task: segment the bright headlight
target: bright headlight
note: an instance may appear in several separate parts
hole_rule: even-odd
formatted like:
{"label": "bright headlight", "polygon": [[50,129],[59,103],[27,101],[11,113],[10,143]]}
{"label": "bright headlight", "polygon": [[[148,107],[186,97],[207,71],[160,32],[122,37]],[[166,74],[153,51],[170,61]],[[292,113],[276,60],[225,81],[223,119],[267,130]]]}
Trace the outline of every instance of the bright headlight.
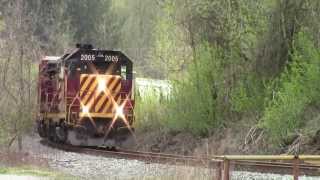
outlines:
{"label": "bright headlight", "polygon": [[89,107],[85,106],[82,107],[82,112],[86,114],[90,113],[89,112]]}
{"label": "bright headlight", "polygon": [[116,108],[116,117],[124,118],[125,117],[123,111],[123,107],[120,106]]}
{"label": "bright headlight", "polygon": [[101,92],[105,91],[106,89],[106,83],[105,79],[99,79],[98,84],[98,91]]}

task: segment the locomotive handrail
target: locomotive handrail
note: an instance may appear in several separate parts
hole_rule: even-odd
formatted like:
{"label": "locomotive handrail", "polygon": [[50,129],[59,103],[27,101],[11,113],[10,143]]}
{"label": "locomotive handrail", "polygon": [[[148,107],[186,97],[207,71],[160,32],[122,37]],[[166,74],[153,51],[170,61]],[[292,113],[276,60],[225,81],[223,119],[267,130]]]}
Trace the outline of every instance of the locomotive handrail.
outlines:
{"label": "locomotive handrail", "polygon": [[[55,105],[59,105],[59,101],[58,104],[55,100],[56,97],[58,96],[55,96],[59,94],[57,93],[47,93],[46,91],[45,96],[45,101],[43,102],[41,102],[41,99],[39,104],[41,105],[45,105],[45,108],[49,111],[51,111],[51,108]],[[52,95],[51,100],[50,102],[49,100],[49,95]]]}
{"label": "locomotive handrail", "polygon": [[[86,93],[90,95],[94,93],[95,94],[96,94],[96,90],[91,91],[89,90],[81,90],[79,91],[81,95],[81,93]],[[118,94],[118,92],[111,91],[111,93],[109,90],[109,92],[111,95]],[[120,93],[121,93],[121,92],[120,91]]]}
{"label": "locomotive handrail", "polygon": [[[69,105],[68,116],[67,122],[71,122],[70,121],[71,107],[73,107],[73,105],[75,101],[75,100],[79,98],[78,95],[78,93],[74,98],[73,96],[73,100],[71,104]],[[68,97],[69,96],[65,97],[68,98]],[[80,105],[79,106],[80,108]]]}
{"label": "locomotive handrail", "polygon": [[[60,105],[58,104],[60,103],[53,100],[57,97],[58,93],[45,93],[45,102],[40,102],[40,104],[47,104],[51,106],[54,105]],[[126,95],[128,94],[127,92],[123,92],[117,93],[113,92],[112,94],[111,92],[111,95],[120,94],[121,96],[121,100],[125,100],[127,98],[122,98],[122,95]],[[85,91],[88,93],[85,95],[89,95],[94,94],[93,98],[96,99],[97,97],[96,92],[94,91]],[[78,96],[77,95],[75,96],[67,96],[64,98],[68,99],[72,99],[74,102],[74,98]],[[73,105],[75,103],[67,103],[67,105],[75,107],[77,106]],[[54,95],[51,97],[51,101],[49,103],[49,97],[50,95]],[[82,100],[78,99],[80,103],[80,101]]]}

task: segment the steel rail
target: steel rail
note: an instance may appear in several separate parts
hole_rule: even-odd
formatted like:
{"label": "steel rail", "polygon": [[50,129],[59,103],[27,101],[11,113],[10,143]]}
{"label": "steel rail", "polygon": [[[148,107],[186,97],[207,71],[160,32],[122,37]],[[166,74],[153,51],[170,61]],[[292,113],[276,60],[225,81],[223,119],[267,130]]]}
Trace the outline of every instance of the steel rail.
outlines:
{"label": "steel rail", "polygon": [[45,145],[46,144],[52,147],[54,147],[62,150],[88,154],[93,155],[107,157],[122,158],[131,159],[142,160],[149,163],[151,162],[167,164],[166,163],[181,163],[189,165],[201,165],[208,166],[214,162],[218,163],[223,161],[219,160],[212,161],[211,158],[200,158],[192,156],[187,156],[168,154],[159,153],[145,152],[134,151],[122,150],[112,151],[100,148],[80,147],[54,143],[50,141],[46,141]]}
{"label": "steel rail", "polygon": [[[143,161],[147,163],[151,163],[172,164],[177,165],[200,166],[208,168],[215,169],[216,179],[221,179],[222,172],[226,173],[226,169],[230,169],[230,165],[236,170],[244,170],[250,172],[258,172],[269,173],[284,174],[288,175],[293,174],[291,170],[296,168],[296,164],[293,161],[297,159],[297,156],[286,155],[278,156],[269,156],[271,155],[264,156],[248,155],[214,156],[189,156],[159,153],[150,152],[132,151],[120,149],[116,151],[111,151],[101,148],[81,147],[73,146],[62,144],[54,143],[50,141],[46,141],[46,144],[56,148],[68,151],[106,157],[119,158],[132,159],[139,160]],[[308,164],[304,163],[301,159],[306,160],[318,160],[319,156],[311,156],[304,155],[298,156],[302,163],[298,165],[300,170],[303,170],[303,174],[312,176],[320,174],[320,165]],[[282,162],[280,161],[291,161],[289,162]]]}

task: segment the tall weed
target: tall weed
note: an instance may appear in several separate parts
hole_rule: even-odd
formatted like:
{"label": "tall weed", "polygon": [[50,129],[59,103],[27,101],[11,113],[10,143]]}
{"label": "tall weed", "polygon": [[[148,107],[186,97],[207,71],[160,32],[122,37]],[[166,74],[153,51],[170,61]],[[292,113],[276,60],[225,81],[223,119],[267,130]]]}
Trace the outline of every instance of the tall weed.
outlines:
{"label": "tall weed", "polygon": [[144,95],[144,97],[143,98],[139,97],[136,98],[137,103],[136,104],[135,112],[136,120],[136,126],[139,130],[144,131],[158,129],[164,127],[165,127],[164,122],[166,118],[165,108],[166,106],[165,99],[160,99],[154,94],[149,94],[151,93]]}

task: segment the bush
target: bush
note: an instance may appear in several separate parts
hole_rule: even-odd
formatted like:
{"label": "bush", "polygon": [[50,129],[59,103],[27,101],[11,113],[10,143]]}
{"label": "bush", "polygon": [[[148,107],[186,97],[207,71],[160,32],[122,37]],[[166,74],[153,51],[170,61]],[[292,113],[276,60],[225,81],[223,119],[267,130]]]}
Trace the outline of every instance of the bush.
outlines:
{"label": "bush", "polygon": [[296,131],[304,125],[304,122],[302,116],[305,109],[309,104],[320,101],[319,95],[320,69],[320,51],[314,47],[313,43],[305,33],[299,33],[296,38],[296,43],[294,48],[294,52],[291,56],[292,61],[287,68],[282,74],[280,78],[276,79],[272,84],[274,88],[270,88],[273,92],[274,97],[271,97],[265,110],[262,120],[262,124],[268,131],[271,135],[271,139],[276,142],[279,143],[283,142],[288,136]]}
{"label": "bush", "polygon": [[168,121],[167,122],[168,127],[174,130],[181,131],[187,131],[196,135],[205,136],[216,127],[220,127],[221,123],[217,117],[217,106],[218,90],[217,86],[219,79],[218,77],[221,59],[221,55],[219,51],[211,48],[206,45],[204,45],[198,49],[197,58],[194,63],[189,65],[189,69],[187,71],[187,76],[180,81],[174,82],[172,94],[167,106]]}
{"label": "bush", "polygon": [[152,94],[148,94],[142,98],[137,96],[136,101],[135,115],[136,119],[136,126],[139,130],[143,131],[156,129],[158,128],[162,128],[165,117],[165,104],[162,99],[162,101],[161,102],[157,96]]}
{"label": "bush", "polygon": [[232,89],[231,96],[231,110],[239,113],[250,113],[259,114],[263,111],[264,105],[264,101],[266,94],[266,88],[264,84],[261,80],[254,75],[252,74],[248,74],[247,77],[243,78],[243,80],[238,81],[238,84]]}

